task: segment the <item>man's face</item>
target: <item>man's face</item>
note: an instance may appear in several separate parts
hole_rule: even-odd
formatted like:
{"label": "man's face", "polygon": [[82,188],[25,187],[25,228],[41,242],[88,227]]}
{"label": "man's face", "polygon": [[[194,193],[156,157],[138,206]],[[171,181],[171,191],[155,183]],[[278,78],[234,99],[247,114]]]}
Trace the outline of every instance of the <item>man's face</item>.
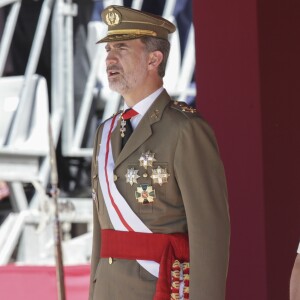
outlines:
{"label": "man's face", "polygon": [[138,39],[134,39],[134,40],[111,42],[106,45],[107,56],[106,61],[107,73],[109,85],[111,89],[123,95],[129,95],[143,88],[142,84],[143,84],[147,75],[149,55],[145,49],[145,45]]}

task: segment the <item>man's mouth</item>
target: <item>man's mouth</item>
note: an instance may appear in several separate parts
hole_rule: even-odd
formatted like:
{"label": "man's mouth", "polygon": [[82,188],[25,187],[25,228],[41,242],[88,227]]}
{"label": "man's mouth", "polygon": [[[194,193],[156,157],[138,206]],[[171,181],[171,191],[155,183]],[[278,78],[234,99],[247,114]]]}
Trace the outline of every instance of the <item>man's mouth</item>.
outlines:
{"label": "man's mouth", "polygon": [[117,71],[109,71],[108,74],[109,79],[110,78],[115,76],[119,74],[121,74]]}
{"label": "man's mouth", "polygon": [[107,72],[108,78],[111,78],[116,76],[120,74],[120,70],[115,68],[107,68]]}

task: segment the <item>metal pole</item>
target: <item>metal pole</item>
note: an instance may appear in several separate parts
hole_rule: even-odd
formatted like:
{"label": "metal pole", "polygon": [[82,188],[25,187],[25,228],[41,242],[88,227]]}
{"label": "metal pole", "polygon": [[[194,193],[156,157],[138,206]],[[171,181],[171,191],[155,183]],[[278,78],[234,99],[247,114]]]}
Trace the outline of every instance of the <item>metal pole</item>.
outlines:
{"label": "metal pole", "polygon": [[51,195],[55,206],[54,223],[54,229],[55,249],[56,271],[56,275],[58,291],[58,300],[65,300],[65,289],[64,278],[63,259],[61,241],[61,229],[59,217],[58,204],[58,196],[59,192],[58,185],[58,178],[56,158],[55,149],[52,135],[51,124],[49,120],[49,136],[50,156],[51,174],[50,172]]}
{"label": "metal pole", "polygon": [[85,130],[89,114],[93,100],[93,94],[94,88],[96,84],[97,78],[97,74],[101,60],[102,60],[101,54],[104,54],[104,47],[98,46],[94,58],[91,65],[91,69],[88,78],[85,88],[84,94],[80,111],[77,119],[73,144],[73,146],[76,150],[82,147],[81,146]]}
{"label": "metal pole", "polygon": [[45,0],[42,7],[38,22],[37,27],[29,57],[28,63],[26,67],[25,76],[21,92],[19,105],[17,109],[15,117],[15,121],[11,127],[10,132],[7,143],[10,144],[14,143],[21,132],[25,137],[28,132],[28,126],[24,126],[22,120],[30,118],[29,117],[30,110],[26,110],[25,108],[28,107],[28,99],[33,87],[32,86],[32,77],[36,71],[37,66],[41,51],[49,20],[51,14],[52,6],[54,0]]}
{"label": "metal pole", "polygon": [[[11,43],[15,28],[20,9],[21,5],[21,1],[18,1],[12,5],[9,15],[7,19],[2,37],[0,45],[0,78],[3,74],[4,70],[7,59],[8,54]],[[2,3],[0,1],[0,7],[2,7]]]}
{"label": "metal pole", "polygon": [[[65,96],[64,94],[65,102],[65,110],[63,124],[62,133],[63,131],[62,147],[63,155],[67,156],[71,152],[75,121],[74,120],[74,86],[73,55],[73,21],[74,15],[72,10],[73,10],[74,5],[72,0],[67,0],[64,4],[65,9],[64,10],[65,22],[64,33],[65,39],[64,43],[65,65],[64,73],[65,79]],[[74,13],[78,14],[75,9]]]}
{"label": "metal pole", "polygon": [[65,108],[64,105],[64,83],[65,85],[64,76],[64,31],[64,17],[62,12],[63,2],[62,0],[56,0],[55,2],[51,26],[51,39],[52,43],[51,56],[51,116],[59,112],[63,112]]}

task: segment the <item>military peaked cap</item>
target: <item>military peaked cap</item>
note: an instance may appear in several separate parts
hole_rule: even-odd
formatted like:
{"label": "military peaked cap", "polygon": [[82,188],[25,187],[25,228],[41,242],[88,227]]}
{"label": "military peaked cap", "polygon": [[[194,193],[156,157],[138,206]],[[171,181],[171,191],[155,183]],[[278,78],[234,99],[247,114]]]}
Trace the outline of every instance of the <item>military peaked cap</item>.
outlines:
{"label": "military peaked cap", "polygon": [[152,14],[137,10],[121,6],[111,5],[102,11],[101,15],[102,19],[108,26],[108,31],[106,36],[96,43],[119,41],[125,40],[136,39],[145,36],[150,36],[163,39],[168,40],[168,34],[172,33],[177,29],[172,23],[165,19],[157,15]]}

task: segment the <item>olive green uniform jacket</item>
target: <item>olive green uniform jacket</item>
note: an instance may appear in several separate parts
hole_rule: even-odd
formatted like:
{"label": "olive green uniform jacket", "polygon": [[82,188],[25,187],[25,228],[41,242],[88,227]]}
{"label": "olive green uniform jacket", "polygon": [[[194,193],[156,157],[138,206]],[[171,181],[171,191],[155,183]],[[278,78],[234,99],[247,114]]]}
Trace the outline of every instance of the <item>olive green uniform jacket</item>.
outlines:
{"label": "olive green uniform jacket", "polygon": [[[163,91],[148,110],[124,147],[121,152],[121,140],[118,123],[111,137],[112,150],[115,163],[115,184],[132,209],[153,233],[167,233],[188,232],[190,248],[190,300],[224,300],[228,261],[230,228],[228,211],[226,182],[222,163],[219,156],[218,149],[213,132],[206,122],[194,112],[177,104],[172,101],[166,91]],[[93,244],[91,266],[90,300],[151,300],[155,292],[156,278],[145,270],[134,260],[114,259],[111,265],[107,258],[100,258],[101,236],[101,229],[113,229],[106,209],[99,182],[97,159],[103,126],[101,124],[96,134],[92,166],[92,186],[95,193],[94,200],[94,213]],[[153,153],[156,160],[153,164],[153,168],[161,167],[166,169],[169,176],[167,182],[161,185],[153,183],[151,167],[145,168],[139,165],[139,157],[148,151]],[[135,192],[139,184],[145,184],[152,185],[156,193],[156,197],[153,203],[144,205],[138,202],[135,197]],[[126,182],[125,174],[130,167],[138,171],[139,177],[136,184],[131,185]]]}

